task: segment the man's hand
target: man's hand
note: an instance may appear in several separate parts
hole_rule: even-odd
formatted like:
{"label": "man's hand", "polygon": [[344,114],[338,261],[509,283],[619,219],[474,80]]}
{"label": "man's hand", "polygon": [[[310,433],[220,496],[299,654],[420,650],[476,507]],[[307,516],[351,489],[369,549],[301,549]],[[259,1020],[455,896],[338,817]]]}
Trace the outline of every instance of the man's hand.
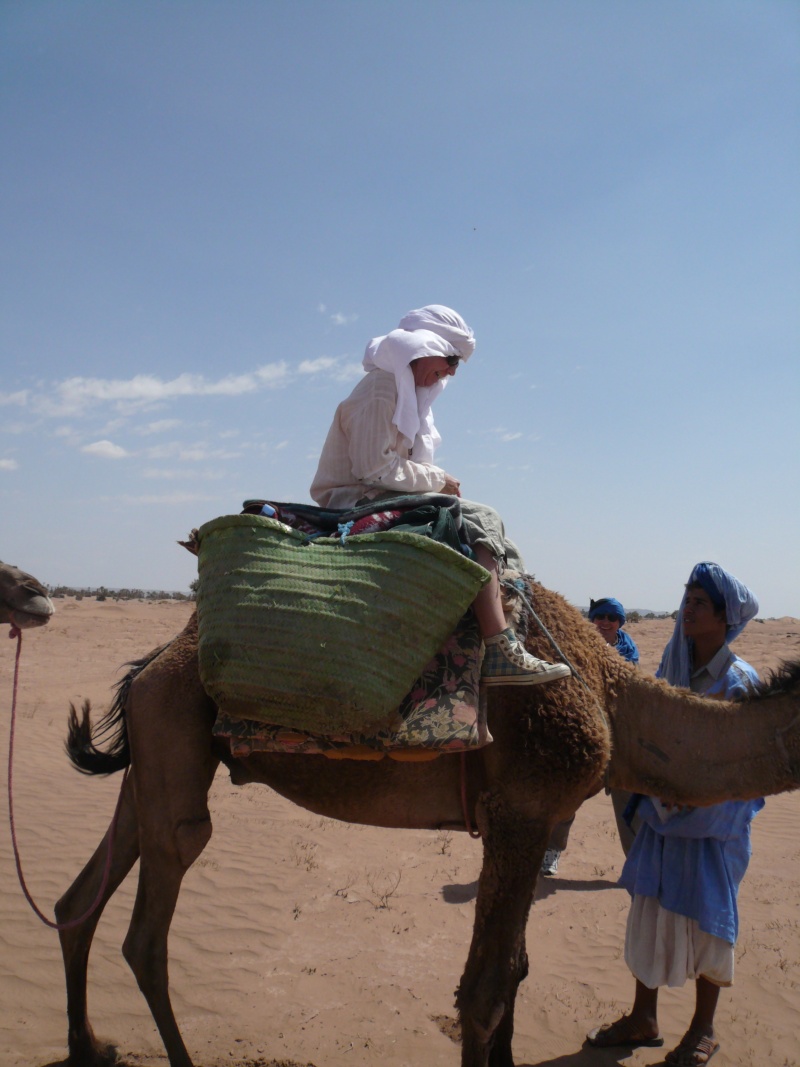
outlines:
{"label": "man's hand", "polygon": [[445,483],[441,491],[444,494],[459,497],[461,496],[460,487],[460,483],[457,479],[447,473],[445,476]]}

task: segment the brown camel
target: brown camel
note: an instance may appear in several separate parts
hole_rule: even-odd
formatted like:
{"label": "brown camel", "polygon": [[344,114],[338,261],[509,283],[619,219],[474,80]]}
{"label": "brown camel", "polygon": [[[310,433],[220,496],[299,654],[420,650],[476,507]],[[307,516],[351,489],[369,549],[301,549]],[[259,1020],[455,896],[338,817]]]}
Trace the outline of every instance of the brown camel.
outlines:
{"label": "brown camel", "polygon": [[32,576],[12,565],[6,564],[0,561],[0,624],[7,623],[20,629],[35,627],[46,624],[54,612],[55,608],[48,596],[46,588]]}
{"label": "brown camel", "polygon": [[[536,612],[582,676],[547,685],[491,691],[488,716],[494,743],[465,757],[468,816],[481,830],[484,851],[472,942],[456,997],[462,1032],[462,1067],[511,1067],[516,988],[528,972],[525,930],[539,868],[552,826],[573,814],[606,773],[612,785],[656,794],[671,801],[699,804],[786,791],[800,786],[800,663],[787,668],[757,695],[738,705],[703,699],[638,675],[559,595],[533,584]],[[80,720],[73,707],[67,748],[74,764],[85,773],[106,773],[128,767],[114,844],[110,879],[99,910],[80,926],[60,934],[67,982],[70,1067],[96,1067],[111,1062],[113,1048],[97,1043],[87,1017],[86,990],[89,950],[102,907],[140,857],[138,893],[123,951],[146,998],[173,1067],[192,1067],[170,1003],[167,970],[167,935],[184,874],[201,853],[213,832],[206,796],[219,761],[226,765],[235,786],[258,781],[315,813],[342,820],[385,827],[466,829],[460,796],[461,759],[448,756],[422,763],[333,761],[319,755],[260,754],[237,760],[211,734],[216,708],[201,686],[197,662],[196,618],[171,643],[135,664],[120,686],[117,699],[93,736],[106,738],[105,751],[94,744],[88,704]],[[109,833],[55,909],[61,923],[82,914],[99,892]],[[526,644],[536,656],[547,656],[552,648],[533,626]]]}

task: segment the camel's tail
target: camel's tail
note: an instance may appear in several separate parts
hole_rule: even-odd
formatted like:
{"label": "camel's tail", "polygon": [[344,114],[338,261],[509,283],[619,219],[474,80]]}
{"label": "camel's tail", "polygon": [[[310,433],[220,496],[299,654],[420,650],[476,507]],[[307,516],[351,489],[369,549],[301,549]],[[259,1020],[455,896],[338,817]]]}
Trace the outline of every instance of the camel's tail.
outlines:
{"label": "camel's tail", "polygon": [[[145,667],[160,655],[168,645],[163,645],[152,652],[146,657],[128,664],[131,668],[116,687],[116,695],[109,709],[95,728],[91,724],[91,704],[87,699],[82,706],[80,717],[74,705],[70,704],[68,731],[65,748],[71,763],[82,773],[93,775],[102,775],[114,773],[127,767],[131,761],[126,714],[127,701],[132,683]],[[104,741],[110,742],[104,750],[97,746]]]}

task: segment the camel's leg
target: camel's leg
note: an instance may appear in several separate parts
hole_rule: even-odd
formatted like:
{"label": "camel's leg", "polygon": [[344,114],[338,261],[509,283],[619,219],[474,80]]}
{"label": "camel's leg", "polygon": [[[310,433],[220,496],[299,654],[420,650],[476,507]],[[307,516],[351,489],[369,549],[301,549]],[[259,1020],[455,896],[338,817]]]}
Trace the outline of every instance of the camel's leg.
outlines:
{"label": "camel's leg", "polygon": [[513,1067],[511,1045],[513,1033],[515,1000],[518,986],[527,974],[528,966],[525,944],[525,930],[538,872],[547,842],[550,827],[545,822],[528,818],[511,809],[501,797],[490,796],[478,807],[478,817],[484,840],[484,857],[479,883],[473,938],[466,966],[456,997],[462,1029],[462,1067]]}
{"label": "camel's leg", "polygon": [[[171,1067],[192,1067],[192,1061],[181,1036],[171,1004],[168,986],[168,934],[183,876],[187,868],[183,866],[179,853],[177,849],[156,856],[143,854],[140,870],[139,886],[132,920],[123,948],[123,952],[146,999],[164,1044]],[[205,837],[207,842],[211,834],[211,821],[206,821]],[[197,856],[202,850],[203,844],[199,844],[199,834]]]}
{"label": "camel's leg", "polygon": [[168,934],[183,876],[205,847],[213,832],[206,798],[218,763],[212,752],[207,699],[198,686],[194,689],[185,676],[172,678],[145,672],[134,685],[130,723],[131,746],[137,774],[137,798],[140,856],[139,884],[132,920],[122,950],[145,997],[163,1041],[171,1067],[191,1067],[192,1062],[179,1031],[171,1005],[168,984]]}
{"label": "camel's leg", "polygon": [[[89,953],[95,931],[106,904],[130,870],[139,854],[133,779],[129,776],[124,785],[119,814],[115,828],[111,866],[107,885],[96,909],[84,922],[70,929],[59,931],[66,976],[67,994],[69,1066],[94,1067],[113,1062],[114,1051],[112,1046],[102,1046],[97,1043],[88,1019],[86,990]],[[97,850],[71,886],[55,905],[55,913],[58,923],[66,923],[86,913],[95,900],[100,889],[107,860],[107,850],[111,827]]]}

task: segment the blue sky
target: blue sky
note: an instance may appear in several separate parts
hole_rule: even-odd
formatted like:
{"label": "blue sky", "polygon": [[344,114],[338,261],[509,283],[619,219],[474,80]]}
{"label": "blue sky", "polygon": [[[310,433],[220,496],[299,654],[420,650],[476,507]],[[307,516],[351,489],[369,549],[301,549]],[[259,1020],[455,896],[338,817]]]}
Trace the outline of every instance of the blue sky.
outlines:
{"label": "blue sky", "polygon": [[672,610],[694,562],[713,558],[754,588],[765,615],[800,615],[800,358],[800,115],[800,7],[789,0],[626,0],[225,2],[5,0],[0,8],[0,359],[0,555],[50,583],[188,589],[196,562],[175,542],[204,521],[239,510],[244,499],[305,500],[335,405],[356,382],[366,341],[393,328],[409,308],[440,302],[458,309],[475,329],[478,349],[436,405],[441,465],[461,479],[463,495],[495,505],[536,576],[577,603],[612,594],[628,605]]}

